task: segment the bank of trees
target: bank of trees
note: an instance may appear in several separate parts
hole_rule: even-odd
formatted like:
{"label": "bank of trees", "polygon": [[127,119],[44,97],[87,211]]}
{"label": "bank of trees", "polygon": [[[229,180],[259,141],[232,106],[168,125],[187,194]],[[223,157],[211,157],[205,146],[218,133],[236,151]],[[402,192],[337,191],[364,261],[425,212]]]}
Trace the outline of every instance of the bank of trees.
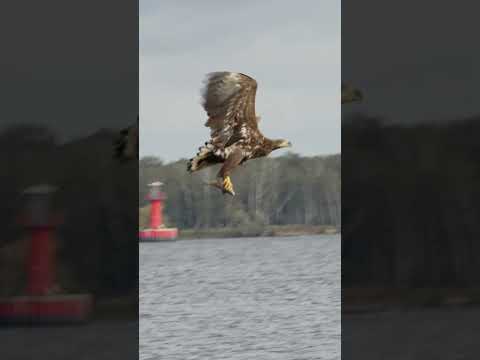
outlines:
{"label": "bank of trees", "polygon": [[305,157],[290,153],[283,156],[258,159],[248,162],[233,173],[232,179],[237,196],[222,195],[218,189],[204,185],[203,182],[213,180],[218,170],[218,166],[192,174],[186,172],[186,159],[167,164],[154,157],[146,157],[140,160],[139,208],[149,205],[145,199],[148,183],[159,180],[163,182],[168,198],[165,210],[168,222],[182,228],[246,227],[255,226],[295,224],[341,226],[341,172],[340,155]]}

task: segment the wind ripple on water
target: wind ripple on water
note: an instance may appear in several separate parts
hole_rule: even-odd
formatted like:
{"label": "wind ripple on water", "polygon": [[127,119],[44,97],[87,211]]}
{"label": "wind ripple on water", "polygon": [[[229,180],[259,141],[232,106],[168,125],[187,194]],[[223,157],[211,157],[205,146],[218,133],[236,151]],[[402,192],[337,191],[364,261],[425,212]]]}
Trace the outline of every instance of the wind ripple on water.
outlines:
{"label": "wind ripple on water", "polygon": [[310,236],[312,237],[204,240],[140,245],[140,358],[144,360],[163,359],[173,360],[200,359],[260,359],[340,359],[340,238],[336,236]]}

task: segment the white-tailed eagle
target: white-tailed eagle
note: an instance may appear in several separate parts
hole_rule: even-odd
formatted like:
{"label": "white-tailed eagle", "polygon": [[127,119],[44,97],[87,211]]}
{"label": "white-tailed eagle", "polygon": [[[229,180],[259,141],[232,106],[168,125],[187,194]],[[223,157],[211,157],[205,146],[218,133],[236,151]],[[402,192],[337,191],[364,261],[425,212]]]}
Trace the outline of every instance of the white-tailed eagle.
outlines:
{"label": "white-tailed eagle", "polygon": [[265,137],[258,128],[259,117],[255,114],[255,99],[257,88],[257,82],[252,78],[244,74],[232,72],[215,72],[207,75],[206,84],[202,95],[203,101],[202,105],[209,117],[205,125],[211,129],[210,140],[200,147],[197,155],[188,161],[188,172],[194,172],[219,163],[223,164],[217,176],[217,181],[208,184],[220,188],[224,194],[235,195],[230,175],[237,166],[249,160],[267,156],[274,150],[292,146],[289,141],[282,139],[273,140]]}

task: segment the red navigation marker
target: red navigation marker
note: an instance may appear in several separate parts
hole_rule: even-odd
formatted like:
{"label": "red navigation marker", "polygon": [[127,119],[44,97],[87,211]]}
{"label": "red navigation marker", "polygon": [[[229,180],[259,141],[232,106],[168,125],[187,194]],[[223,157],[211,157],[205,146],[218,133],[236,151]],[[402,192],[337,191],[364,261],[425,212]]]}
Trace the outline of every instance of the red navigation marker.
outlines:
{"label": "red navigation marker", "polygon": [[177,238],[178,234],[178,228],[166,228],[163,223],[163,204],[167,197],[165,193],[161,191],[162,183],[160,182],[154,182],[149,185],[150,190],[147,199],[151,202],[150,217],[150,228],[141,230],[139,233],[139,239],[143,242],[152,242],[164,240],[173,240]]}
{"label": "red navigation marker", "polygon": [[27,257],[27,275],[26,294],[5,298],[0,298],[0,322],[25,322],[29,323],[50,322],[74,322],[87,320],[90,314],[93,300],[89,294],[69,294],[61,293],[56,285],[55,231],[60,222],[60,218],[53,213],[52,198],[57,188],[49,185],[40,185],[29,188],[23,192],[26,201],[25,212],[21,217],[22,223],[29,234],[30,240],[29,253]]}

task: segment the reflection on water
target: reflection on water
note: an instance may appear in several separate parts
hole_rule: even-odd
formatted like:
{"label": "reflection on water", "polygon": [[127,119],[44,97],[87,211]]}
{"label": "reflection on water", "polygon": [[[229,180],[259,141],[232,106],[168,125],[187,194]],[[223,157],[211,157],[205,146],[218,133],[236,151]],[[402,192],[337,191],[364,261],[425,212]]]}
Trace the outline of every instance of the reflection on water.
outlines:
{"label": "reflection on water", "polygon": [[340,359],[340,236],[312,236],[307,237],[195,240],[156,244],[140,244],[140,359],[234,359]]}

